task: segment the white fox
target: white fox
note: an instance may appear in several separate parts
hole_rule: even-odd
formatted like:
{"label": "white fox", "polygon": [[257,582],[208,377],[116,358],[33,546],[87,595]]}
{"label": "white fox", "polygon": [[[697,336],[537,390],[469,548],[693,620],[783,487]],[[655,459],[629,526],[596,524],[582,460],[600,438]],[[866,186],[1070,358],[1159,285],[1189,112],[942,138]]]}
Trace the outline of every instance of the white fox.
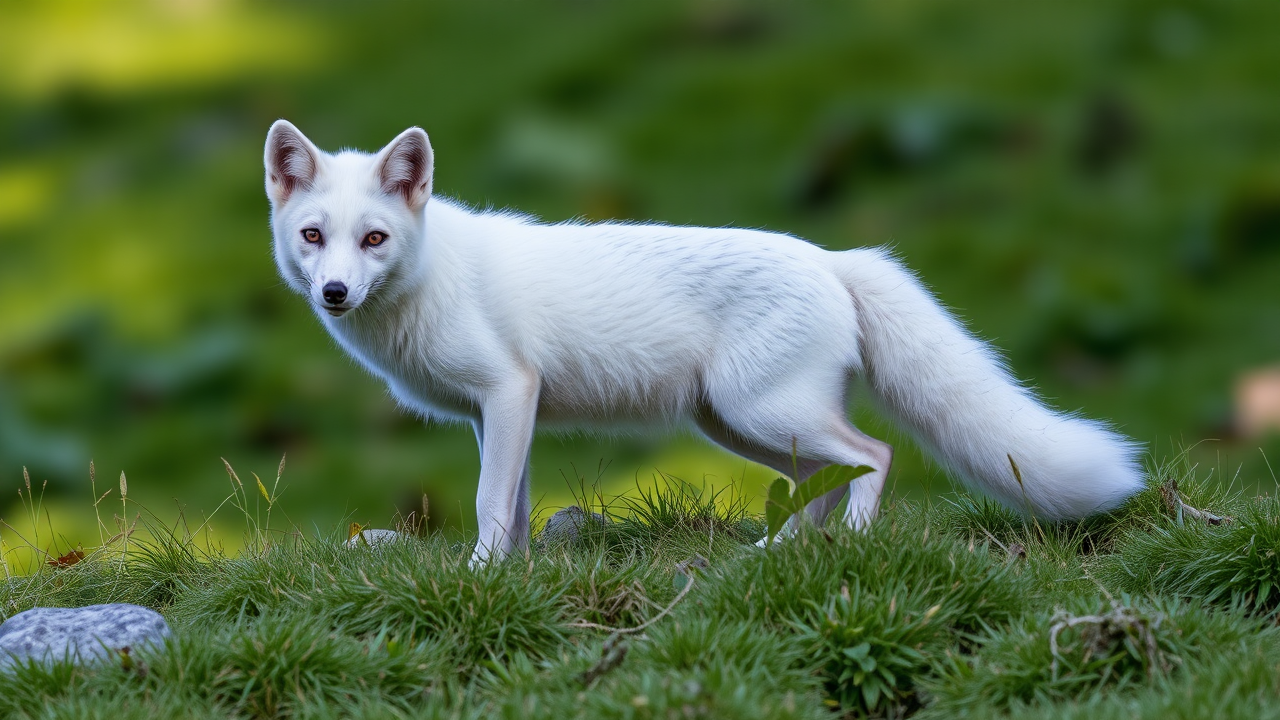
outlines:
{"label": "white fox", "polygon": [[854,375],[864,376],[875,398],[956,475],[1008,506],[1047,519],[1075,518],[1116,507],[1143,486],[1137,445],[1097,423],[1048,409],[1009,376],[997,355],[950,316],[912,274],[881,248],[831,252],[785,234],[752,230],[621,223],[543,223],[509,212],[476,211],[432,194],[433,154],[425,131],[411,127],[376,154],[322,152],[286,120],[271,126],[265,148],[266,183],[277,264],[287,284],[307,298],[340,346],[386,383],[399,403],[425,416],[471,423],[482,456],[477,503],[479,534],[473,565],[526,548],[529,535],[529,457],[535,422],[598,426],[632,421],[686,422],[728,450],[783,473],[792,472],[794,447],[801,481],[829,464],[868,465],[873,471],[813,502],[805,511],[818,524],[848,494],[845,523],[861,529],[875,518],[893,453],[890,445],[859,432],[846,418],[847,390]]}

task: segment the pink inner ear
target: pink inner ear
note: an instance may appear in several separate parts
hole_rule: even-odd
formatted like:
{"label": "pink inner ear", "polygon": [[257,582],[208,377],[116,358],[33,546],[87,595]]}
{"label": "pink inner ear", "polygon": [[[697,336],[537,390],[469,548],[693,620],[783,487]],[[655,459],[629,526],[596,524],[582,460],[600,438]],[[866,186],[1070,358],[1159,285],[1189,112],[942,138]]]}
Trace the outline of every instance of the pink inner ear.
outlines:
{"label": "pink inner ear", "polygon": [[287,198],[295,189],[309,185],[314,178],[316,169],[315,160],[310,151],[299,138],[286,134],[282,134],[274,141],[272,181],[281,185],[283,196]]}
{"label": "pink inner ear", "polygon": [[391,150],[383,164],[380,175],[383,190],[391,194],[398,194],[408,203],[412,204],[418,195],[425,192],[429,183],[428,170],[429,158],[426,146],[419,136],[411,135],[401,141]]}

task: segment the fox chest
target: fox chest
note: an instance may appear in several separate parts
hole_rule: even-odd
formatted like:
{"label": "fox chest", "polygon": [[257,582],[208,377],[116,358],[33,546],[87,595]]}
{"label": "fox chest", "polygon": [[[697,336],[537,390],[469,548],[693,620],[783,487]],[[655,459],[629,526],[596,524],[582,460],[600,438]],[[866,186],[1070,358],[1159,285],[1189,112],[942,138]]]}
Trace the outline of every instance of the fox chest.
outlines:
{"label": "fox chest", "polygon": [[372,373],[384,381],[394,398],[401,404],[426,416],[470,420],[479,418],[478,398],[487,372],[476,364],[476,354],[458,346],[430,344],[408,332],[389,331],[375,334],[343,332],[333,332],[334,336],[348,353]]}

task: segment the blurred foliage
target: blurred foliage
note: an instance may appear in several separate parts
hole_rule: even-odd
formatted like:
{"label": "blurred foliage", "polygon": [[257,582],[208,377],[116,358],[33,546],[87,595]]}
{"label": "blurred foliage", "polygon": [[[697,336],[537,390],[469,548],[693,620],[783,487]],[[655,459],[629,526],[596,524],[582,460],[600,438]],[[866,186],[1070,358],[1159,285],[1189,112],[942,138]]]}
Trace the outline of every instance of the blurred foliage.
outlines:
{"label": "blurred foliage", "polygon": [[[479,465],[469,429],[422,427],[337,350],[305,308],[274,276],[260,151],[269,122],[287,116],[322,147],[376,149],[410,124],[427,128],[437,154],[436,190],[480,206],[515,207],[553,220],[574,216],[772,228],[836,248],[890,243],[974,329],[1004,349],[1014,370],[1059,406],[1110,419],[1160,454],[1213,437],[1195,452],[1230,476],[1271,481],[1258,445],[1280,457],[1280,442],[1232,438],[1230,389],[1237,372],[1280,361],[1280,98],[1274,90],[1280,5],[1260,2],[1089,1],[1054,3],[644,1],[250,2],[171,0],[100,3],[3,1],[0,8],[0,491],[18,486],[24,465],[49,486],[45,507],[72,517],[88,513],[87,462],[111,474],[125,468],[142,499],[180,498],[190,512],[209,511],[229,490],[219,457],[265,476],[288,451],[282,509],[303,525],[384,518],[430,494],[435,522],[473,523],[472,494]],[[697,483],[746,478],[744,490],[761,495],[772,474],[682,437],[540,439],[535,449],[535,497],[562,506],[580,474],[614,492],[661,470]],[[913,453],[898,453],[897,493],[944,489],[947,483]],[[871,433],[905,441],[861,408],[857,418]]]}

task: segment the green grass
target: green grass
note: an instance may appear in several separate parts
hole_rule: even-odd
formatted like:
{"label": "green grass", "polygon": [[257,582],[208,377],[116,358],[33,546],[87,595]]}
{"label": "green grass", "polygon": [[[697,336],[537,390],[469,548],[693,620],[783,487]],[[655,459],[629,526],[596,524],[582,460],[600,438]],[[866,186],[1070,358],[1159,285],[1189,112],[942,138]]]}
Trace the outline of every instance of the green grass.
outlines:
{"label": "green grass", "polygon": [[[166,648],[136,651],[134,665],[29,665],[0,676],[0,717],[812,718],[879,717],[1273,717],[1280,684],[1280,631],[1276,627],[1280,504],[1224,491],[1185,468],[1162,468],[1155,478],[1178,477],[1187,504],[1233,518],[1215,527],[1169,509],[1156,483],[1118,511],[1078,523],[1046,524],[962,495],[931,504],[893,502],[866,533],[808,526],[766,552],[749,545],[765,529],[728,490],[718,494],[675,481],[613,501],[582,491],[583,508],[604,513],[611,522],[585,525],[576,539],[534,543],[532,554],[472,572],[466,539],[436,533],[377,548],[346,548],[343,533],[276,532],[245,510],[248,549],[230,557],[185,527],[142,523],[127,545],[117,537],[69,568],[34,563],[0,583],[0,618],[34,606],[121,601],[148,605],[164,613],[175,631]],[[696,555],[708,561],[689,587],[677,564]]]}

